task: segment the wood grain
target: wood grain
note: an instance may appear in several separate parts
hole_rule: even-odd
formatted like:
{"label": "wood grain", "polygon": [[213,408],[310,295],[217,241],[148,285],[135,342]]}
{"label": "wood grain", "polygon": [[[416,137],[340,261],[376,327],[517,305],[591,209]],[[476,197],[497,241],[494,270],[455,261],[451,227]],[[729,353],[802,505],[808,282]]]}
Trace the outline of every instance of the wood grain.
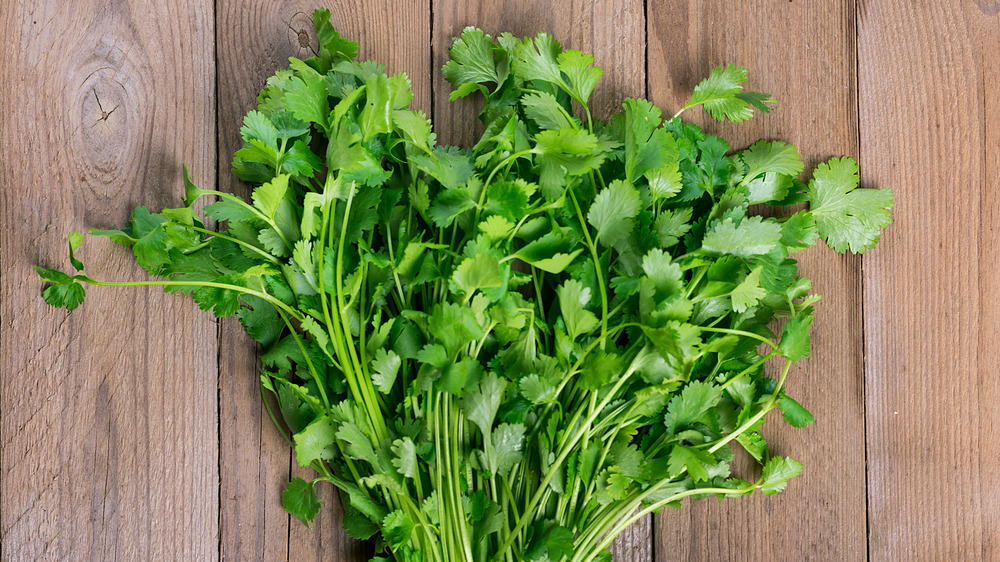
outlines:
{"label": "wood grain", "polygon": [[[369,560],[371,547],[350,539],[341,528],[341,507],[332,487],[320,485],[319,489],[324,508],[308,530],[281,509],[280,494],[290,476],[310,477],[310,471],[296,467],[290,448],[268,418],[260,399],[257,348],[235,319],[223,320],[220,335],[220,383],[221,555],[224,560],[329,560],[333,552],[338,560]],[[315,3],[298,1],[272,2],[241,0],[223,0],[218,3],[219,156],[219,189],[247,195],[250,190],[230,173],[228,163],[242,142],[238,133],[244,115],[256,106],[256,95],[271,74],[288,65],[288,57],[309,58],[316,44],[311,15]],[[430,38],[429,4],[410,0],[395,3],[369,1],[329,4],[334,26],[344,37],[359,43],[359,60],[379,60],[390,73],[407,72],[413,83],[414,107],[428,112],[430,105],[429,48]]]}
{"label": "wood grain", "polygon": [[[210,1],[183,0],[176,2],[4,2],[2,57],[3,128],[0,132],[0,204],[3,271],[0,281],[0,415],[0,541],[3,560],[89,559],[94,560],[217,559],[218,527],[216,380],[216,324],[191,301],[162,293],[161,289],[90,289],[86,304],[71,314],[44,304],[31,264],[67,268],[65,237],[69,231],[122,226],[135,205],[177,205],[182,194],[181,161],[190,163],[200,181],[215,174],[213,18]],[[101,240],[89,240],[81,254],[91,276],[110,280],[145,279],[128,250]]]}
{"label": "wood grain", "polygon": [[[432,116],[442,142],[467,145],[479,138],[475,102],[447,102],[450,87],[440,74],[451,38],[468,24],[523,35],[550,32],[568,47],[593,52],[606,73],[595,96],[595,116],[607,117],[626,96],[645,96],[672,114],[713,65],[731,61],[749,67],[751,88],[771,92],[783,101],[774,113],[740,125],[709,124],[697,109],[687,116],[742,147],[757,138],[780,138],[798,145],[809,166],[836,154],[860,156],[863,184],[895,188],[894,227],[865,259],[836,256],[820,248],[800,256],[803,271],[823,296],[813,330],[813,357],[795,367],[788,390],[817,415],[813,427],[793,431],[776,416],[764,426],[774,453],[795,455],[807,468],[783,495],[691,504],[631,527],[615,545],[616,560],[1000,560],[1000,457],[990,445],[1000,439],[1000,282],[1000,191],[1000,4],[995,0],[908,2],[900,0],[836,0],[830,3],[666,0],[387,2],[366,1],[328,4],[338,30],[361,45],[361,55],[411,75],[417,107]],[[309,531],[281,511],[280,492],[290,474],[303,474],[260,404],[255,347],[234,319],[217,323],[186,298],[142,288],[88,290],[87,304],[70,314],[44,304],[31,264],[66,268],[65,237],[70,230],[119,227],[137,204],[155,209],[178,205],[182,160],[200,185],[247,194],[228,169],[242,119],[265,80],[291,56],[310,57],[312,3],[301,0],[58,1],[0,2],[0,100],[0,332],[0,560],[366,560],[372,547],[350,540],[340,528],[340,508],[331,488],[323,488],[324,510]],[[127,250],[97,238],[86,242],[81,256],[91,276],[108,279],[147,279]]]}
{"label": "wood grain", "polygon": [[[871,559],[1000,560],[1000,480],[997,418],[1000,413],[997,352],[1000,347],[1000,286],[996,283],[999,215],[998,185],[1000,78],[995,57],[1000,50],[1000,4],[984,1],[909,4],[890,1],[866,1],[859,4],[859,77],[862,159],[869,181],[895,187],[894,226],[864,262],[870,528]],[[921,38],[921,48],[914,48],[913,38]]]}
{"label": "wood grain", "polygon": [[[865,470],[860,277],[858,257],[836,255],[821,245],[798,256],[801,273],[813,280],[813,289],[822,294],[812,331],[812,357],[795,365],[787,383],[788,392],[816,415],[817,422],[805,429],[792,429],[775,412],[762,428],[773,455],[791,455],[805,465],[805,471],[780,495],[691,503],[657,517],[657,560],[863,560],[866,556],[865,527]],[[804,2],[747,3],[730,0],[694,1],[651,1],[648,6],[649,82],[650,99],[671,115],[688,100],[692,89],[716,64],[733,63],[745,66],[750,73],[749,89],[769,92],[781,100],[775,111],[746,123],[724,125],[709,121],[700,109],[683,116],[728,139],[734,149],[742,149],[758,138],[779,138],[798,147],[808,168],[833,155],[858,155],[855,80],[854,2],[843,0],[818,5]],[[760,473],[752,472],[746,475],[755,480]]]}

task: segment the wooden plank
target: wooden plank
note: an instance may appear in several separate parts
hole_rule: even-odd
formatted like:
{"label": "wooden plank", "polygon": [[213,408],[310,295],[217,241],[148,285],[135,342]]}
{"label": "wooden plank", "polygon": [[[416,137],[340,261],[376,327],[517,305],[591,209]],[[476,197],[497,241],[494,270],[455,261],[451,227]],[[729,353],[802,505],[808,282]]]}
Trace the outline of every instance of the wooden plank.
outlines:
{"label": "wooden plank", "polygon": [[[859,6],[859,79],[862,155],[868,181],[896,188],[895,224],[865,262],[866,366],[868,430],[870,550],[872,560],[995,560],[1000,558],[1000,454],[992,445],[1000,435],[997,372],[1000,343],[1000,293],[996,280],[998,239],[997,161],[1000,157],[1000,93],[1000,73],[995,60],[1000,48],[999,4],[982,0],[971,2],[910,3],[895,1],[864,1]],[[914,38],[922,38],[920,48],[914,48]]]}
{"label": "wooden plank", "polygon": [[[604,74],[592,98],[591,109],[595,118],[606,119],[619,110],[626,97],[645,97],[646,87],[645,64],[645,18],[643,2],[636,0],[604,0],[597,2],[578,0],[563,3],[522,1],[495,3],[469,1],[451,2],[435,2],[433,7],[434,91],[434,127],[441,143],[468,146],[478,141],[484,129],[476,117],[482,103],[471,98],[449,102],[451,87],[439,70],[449,60],[448,51],[452,38],[459,35],[466,26],[475,26],[494,36],[506,31],[519,36],[533,36],[541,32],[550,33],[565,47],[594,54],[596,65],[602,67]],[[612,551],[616,561],[648,561],[652,558],[651,517],[639,521],[615,542]]]}
{"label": "wooden plank", "polygon": [[[259,393],[258,362],[254,344],[234,319],[222,321],[220,365],[221,471],[222,558],[228,560],[322,560],[336,552],[336,560],[368,560],[370,546],[351,540],[341,528],[341,507],[331,487],[319,485],[324,508],[309,530],[282,511],[279,494],[290,476],[310,477],[309,471],[295,467],[290,449],[264,412]],[[218,3],[219,134],[219,189],[245,194],[250,190],[230,173],[227,163],[241,144],[239,130],[244,114],[256,106],[255,97],[269,75],[287,65],[288,57],[306,58],[312,56],[315,43],[311,15],[316,3],[299,1],[272,2],[241,0],[226,0]],[[428,112],[430,103],[429,60],[429,7],[427,3],[410,0],[401,3],[365,2],[329,4],[333,23],[343,36],[360,43],[359,59],[374,59],[386,65],[389,73],[406,72],[414,82],[414,107]]]}
{"label": "wooden plank", "polygon": [[[818,422],[805,429],[790,429],[776,412],[762,428],[774,454],[793,456],[805,465],[804,473],[780,495],[691,503],[657,517],[657,560],[860,560],[866,557],[865,526],[865,471],[861,309],[859,258],[837,255],[822,246],[798,255],[802,273],[814,281],[814,289],[823,295],[812,330],[813,356],[795,366],[788,380],[788,392],[814,413]],[[743,124],[723,125],[709,121],[700,109],[684,115],[729,140],[734,148],[743,148],[758,138],[779,138],[798,146],[809,168],[832,155],[857,155],[854,6],[851,0],[840,0],[819,6],[805,2],[744,3],[733,0],[688,1],[672,0],[648,3],[649,89],[651,100],[670,116],[687,101],[693,87],[716,65],[726,63],[744,64],[750,74],[749,88],[771,93],[782,101],[774,112]],[[745,474],[755,480],[759,472]]]}
{"label": "wooden plank", "polygon": [[[0,538],[3,560],[76,559],[107,560],[215,560],[218,552],[217,496],[216,323],[190,300],[154,288],[88,289],[87,303],[72,313],[47,306],[40,297],[41,288],[31,264],[67,269],[66,236],[69,231],[122,226],[135,205],[178,206],[182,192],[181,161],[187,161],[200,181],[215,175],[213,16],[210,1],[147,2],[143,6],[82,0],[77,2],[8,2],[3,13],[4,40],[0,50],[3,95],[0,178],[0,246],[3,250],[3,274],[0,280],[0,316],[3,320],[0,352]],[[102,239],[87,241],[81,254],[90,275],[102,280],[147,279],[127,250]]]}

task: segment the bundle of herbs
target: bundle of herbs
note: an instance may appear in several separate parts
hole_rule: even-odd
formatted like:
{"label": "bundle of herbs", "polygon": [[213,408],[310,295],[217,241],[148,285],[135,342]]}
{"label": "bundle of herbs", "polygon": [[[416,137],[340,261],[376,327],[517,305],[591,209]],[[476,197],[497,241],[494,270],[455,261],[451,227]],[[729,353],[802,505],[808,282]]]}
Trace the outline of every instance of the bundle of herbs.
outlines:
{"label": "bundle of herbs", "polygon": [[[320,54],[305,61],[295,59],[269,79],[241,130],[245,145],[234,155],[233,172],[255,186],[250,202],[230,193],[199,189],[185,176],[185,206],[154,213],[140,206],[122,230],[91,232],[129,247],[155,281],[105,282],[88,276],[76,255],[83,236],[70,234],[71,274],[39,267],[48,303],[72,310],[84,300],[83,282],[95,285],[157,285],[188,294],[218,317],[235,315],[260,346],[262,390],[273,397],[299,465],[316,469],[315,480],[292,479],[281,497],[286,510],[308,525],[320,509],[316,483],[331,483],[342,492],[346,529],[361,540],[378,536],[379,553],[402,561],[610,560],[610,542],[636,519],[685,499],[778,493],[802,468],[794,459],[771,456],[759,429],[767,413],[779,408],[787,422],[799,428],[814,418],[784,391],[791,364],[807,355],[815,297],[790,256],[822,239],[836,251],[862,252],[874,245],[894,203],[890,190],[858,190],[858,168],[851,158],[835,158],[816,167],[808,184],[798,179],[804,168],[793,145],[763,140],[735,153],[725,141],[679,119],[681,112],[700,105],[716,120],[744,121],[773,102],[768,95],[742,90],[747,74],[737,66],[718,67],[695,88],[689,102],[670,120],[647,101],[630,99],[607,123],[592,118],[587,102],[602,73],[589,54],[564,49],[548,34],[525,40],[468,28],[454,43],[444,73],[454,87],[452,99],[478,93],[484,97],[482,139],[471,149],[438,146],[426,116],[410,109],[410,82],[372,62],[355,62],[356,44],[340,38],[321,9],[314,14]],[[735,447],[744,450],[762,466],[760,479],[748,482],[729,473]],[[749,215],[750,204],[802,206],[780,219]],[[203,208],[219,228],[210,231],[192,205],[204,197],[218,199]],[[775,379],[764,372],[771,359],[782,362]]]}

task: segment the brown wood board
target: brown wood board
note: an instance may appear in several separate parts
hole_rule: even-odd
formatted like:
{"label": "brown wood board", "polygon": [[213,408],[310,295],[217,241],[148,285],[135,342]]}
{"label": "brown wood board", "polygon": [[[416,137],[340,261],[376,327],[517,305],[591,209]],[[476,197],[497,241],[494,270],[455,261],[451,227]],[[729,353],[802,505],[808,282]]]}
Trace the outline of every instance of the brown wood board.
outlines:
{"label": "brown wood board", "polygon": [[1000,3],[983,1],[910,4],[886,1],[863,1],[858,10],[861,159],[866,183],[892,185],[896,192],[895,225],[864,263],[868,455],[869,549],[872,560],[1000,560],[1000,456],[992,446],[998,436],[998,354],[1000,350],[1000,285],[997,280],[998,161],[1000,157],[1000,130],[997,119],[1000,85],[997,56],[1000,51]]}
{"label": "brown wood board", "polygon": [[[793,368],[788,391],[817,416],[808,429],[791,430],[775,412],[763,429],[775,452],[803,461],[806,470],[782,495],[694,503],[637,524],[615,544],[616,560],[825,560],[998,559],[1000,462],[989,446],[1000,433],[996,407],[1000,305],[997,220],[1000,149],[1000,5],[994,0],[927,2],[839,0],[830,3],[651,0],[540,2],[380,2],[328,3],[337,30],[361,44],[361,55],[411,75],[416,107],[431,116],[442,143],[469,145],[481,134],[475,101],[448,102],[450,86],[441,75],[451,37],[470,24],[523,36],[546,30],[570,48],[593,52],[605,75],[595,94],[595,117],[607,117],[627,97],[648,97],[670,116],[714,65],[733,61],[750,69],[749,88],[770,92],[782,101],[773,113],[736,126],[709,122],[698,108],[684,115],[741,148],[758,138],[779,138],[799,146],[808,168],[834,155],[859,156],[863,185],[895,188],[894,224],[880,246],[862,258],[838,256],[820,247],[796,256],[823,299],[817,306],[812,357]],[[312,55],[311,2],[254,0],[109,2],[38,0],[0,5],[4,41],[0,51],[0,302],[0,559],[367,560],[371,549],[343,533],[338,499],[323,487],[324,511],[308,531],[280,508],[280,493],[289,475],[304,475],[260,401],[256,350],[235,319],[216,321],[189,299],[153,288],[88,288],[87,304],[70,314],[44,304],[32,265],[66,268],[65,237],[70,230],[119,227],[136,205],[176,206],[181,197],[180,164],[185,161],[200,186],[247,194],[229,170],[242,119],[267,77],[293,57]],[[106,279],[146,279],[127,249],[91,238],[82,251],[89,275]]]}
{"label": "brown wood board", "polygon": [[[181,197],[181,161],[191,163],[200,182],[215,176],[214,23],[212,3],[202,0],[184,0],[132,9],[124,3],[73,2],[4,3],[2,48],[3,104],[0,247],[2,251],[0,385],[0,535],[3,560],[70,559],[214,559],[218,550],[218,452],[216,402],[216,323],[191,301],[153,287],[122,290],[88,287],[88,305],[70,313],[43,303],[32,264],[65,268],[66,234],[71,230],[119,227],[137,204],[159,208]],[[103,240],[90,243],[83,252],[91,277],[113,280],[146,278],[129,253]]]}

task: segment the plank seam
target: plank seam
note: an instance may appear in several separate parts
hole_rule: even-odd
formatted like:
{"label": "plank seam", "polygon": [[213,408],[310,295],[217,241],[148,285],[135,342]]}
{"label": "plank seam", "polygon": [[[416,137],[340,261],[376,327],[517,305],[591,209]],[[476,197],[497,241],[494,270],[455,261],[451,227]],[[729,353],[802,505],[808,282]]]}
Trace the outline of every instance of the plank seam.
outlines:
{"label": "plank seam", "polygon": [[[216,327],[217,367],[216,390],[217,458],[218,489],[217,510],[217,546],[218,552],[217,559],[221,561],[223,557],[223,520],[222,451],[223,444],[222,435],[221,389],[222,375],[222,322],[218,317],[215,321]],[[214,68],[215,126],[215,141],[216,155],[214,179],[214,187],[215,191],[220,191],[220,168],[218,164],[220,157],[220,136],[219,71],[219,51],[218,0],[213,3],[213,46]],[[220,226],[217,221],[216,230]]]}
{"label": "plank seam", "polygon": [[[861,322],[862,370],[861,382],[862,386],[862,416],[864,431],[865,517],[865,561],[871,561],[871,516],[869,491],[870,487],[870,475],[868,457],[868,432],[869,428],[867,407],[868,403],[867,394],[868,363],[867,358],[867,326],[865,320],[865,303],[866,299],[865,282],[865,256],[859,255],[860,273],[859,277]],[[855,91],[856,131],[856,143],[859,163],[862,158],[860,86],[860,26],[861,18],[860,13],[862,0],[855,0],[852,12],[855,40],[854,48],[855,64],[854,87]]]}

